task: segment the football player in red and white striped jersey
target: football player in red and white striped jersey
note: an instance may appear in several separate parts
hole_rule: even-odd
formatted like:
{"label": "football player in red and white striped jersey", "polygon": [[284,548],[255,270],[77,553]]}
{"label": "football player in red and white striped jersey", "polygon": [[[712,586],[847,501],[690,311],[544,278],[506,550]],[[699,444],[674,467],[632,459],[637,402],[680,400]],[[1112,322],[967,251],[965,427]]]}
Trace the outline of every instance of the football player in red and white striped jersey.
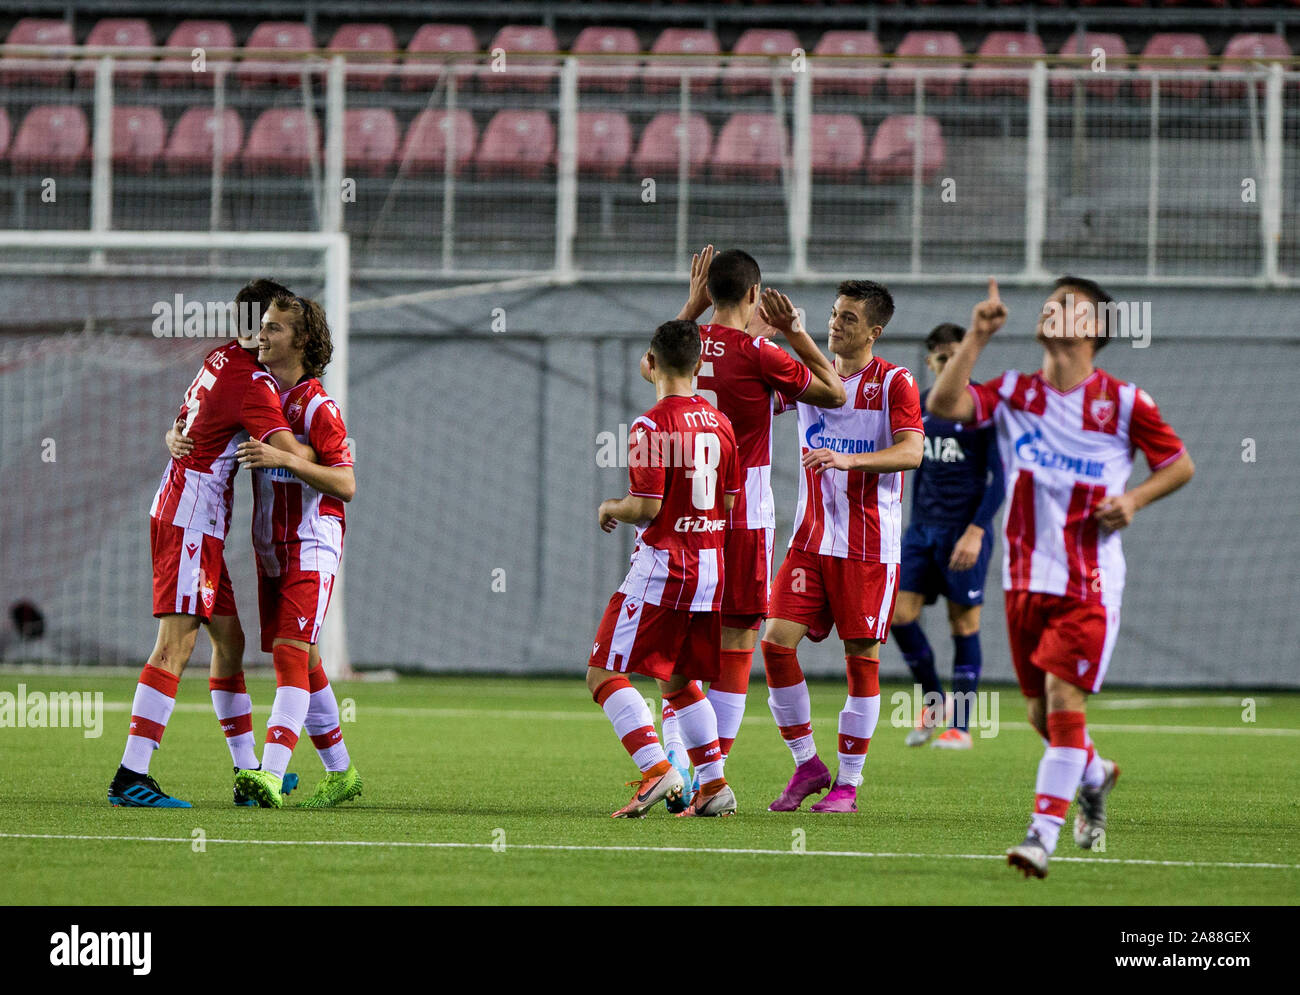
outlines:
{"label": "football player in red and white striped jersey", "polygon": [[[1030,375],[1011,370],[986,383],[966,385],[979,354],[1007,317],[995,280],[990,280],[988,298],[974,308],[971,328],[928,396],[928,408],[942,417],[996,427],[1009,495],[1004,516],[1003,582],[1012,658],[1030,720],[1048,746],[1038,768],[1034,811],[1025,841],[1008,851],[1008,863],[1041,879],[1077,790],[1076,844],[1088,850],[1105,826],[1105,802],[1119,772],[1114,763],[1099,756],[1086,730],[1086,697],[1101,689],[1117,637],[1125,567],[1119,534],[1139,509],[1184,485],[1195,471],[1189,454],[1145,391],[1094,366],[1095,352],[1105,345],[1114,316],[1112,298],[1093,281],[1069,275],[1058,280],[1039,317],[1036,336],[1043,349],[1042,367]],[[1127,487],[1135,450],[1141,449],[1153,473],[1137,487]]]}

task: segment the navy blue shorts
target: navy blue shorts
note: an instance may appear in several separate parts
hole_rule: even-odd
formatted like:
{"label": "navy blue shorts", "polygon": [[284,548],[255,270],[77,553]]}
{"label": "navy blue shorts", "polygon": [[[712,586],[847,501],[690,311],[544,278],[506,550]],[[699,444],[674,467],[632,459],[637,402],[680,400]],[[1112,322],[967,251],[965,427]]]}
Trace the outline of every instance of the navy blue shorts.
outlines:
{"label": "navy blue shorts", "polygon": [[933,604],[941,594],[950,602],[965,606],[979,605],[983,603],[986,578],[993,542],[991,532],[985,531],[976,563],[969,570],[953,571],[948,566],[954,546],[965,531],[965,526],[914,524],[909,525],[902,540],[899,591],[922,594],[925,604]]}

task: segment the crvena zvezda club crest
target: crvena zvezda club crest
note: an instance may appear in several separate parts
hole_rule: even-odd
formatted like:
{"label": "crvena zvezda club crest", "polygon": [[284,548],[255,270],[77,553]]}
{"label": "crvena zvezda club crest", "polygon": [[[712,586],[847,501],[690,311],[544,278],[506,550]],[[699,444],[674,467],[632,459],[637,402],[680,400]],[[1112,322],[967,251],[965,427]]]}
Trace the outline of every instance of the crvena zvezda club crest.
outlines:
{"label": "crvena zvezda club crest", "polygon": [[1114,400],[1105,397],[1093,399],[1090,403],[1090,414],[1093,420],[1099,425],[1106,425],[1115,413],[1116,404]]}

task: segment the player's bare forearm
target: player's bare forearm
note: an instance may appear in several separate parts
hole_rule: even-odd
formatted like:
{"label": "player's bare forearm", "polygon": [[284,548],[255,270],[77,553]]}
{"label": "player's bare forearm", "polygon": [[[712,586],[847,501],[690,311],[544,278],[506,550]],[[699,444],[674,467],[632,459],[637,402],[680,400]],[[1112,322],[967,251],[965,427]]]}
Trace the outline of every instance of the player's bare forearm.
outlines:
{"label": "player's bare forearm", "polygon": [[824,355],[800,323],[783,335],[797,356],[810,369],[812,380],[799,400],[816,406],[831,409],[841,407],[845,404],[847,397],[842,380],[831,363]]}
{"label": "player's bare forearm", "polygon": [[274,433],[265,440],[266,444],[288,454],[293,455],[308,463],[317,463],[317,455],[312,447],[300,442],[288,431],[279,431]]}
{"label": "player's bare forearm", "polygon": [[926,398],[926,409],[939,417],[961,422],[972,422],[976,416],[975,404],[966,387],[969,382],[976,362],[987,340],[981,341],[976,334],[967,334],[963,338],[952,358],[945,364]]}
{"label": "player's bare forearm", "polygon": [[292,456],[289,469],[305,483],[323,493],[336,497],[345,502],[350,502],[355,495],[356,489],[354,469],[350,466],[327,467]]}
{"label": "player's bare forearm", "polygon": [[1175,462],[1155,471],[1141,484],[1129,491],[1138,509],[1143,507],[1170,494],[1191,480],[1195,471],[1194,463],[1188,453],[1184,452]]}
{"label": "player's bare forearm", "polygon": [[598,524],[603,531],[612,532],[619,521],[635,525],[652,520],[658,513],[662,505],[662,499],[641,497],[630,494],[618,499],[608,499],[602,502],[598,510]]}
{"label": "player's bare forearm", "polygon": [[923,435],[918,432],[899,433],[904,437],[892,445],[878,452],[857,454],[850,456],[850,469],[861,472],[881,474],[915,469],[921,465],[924,453]]}

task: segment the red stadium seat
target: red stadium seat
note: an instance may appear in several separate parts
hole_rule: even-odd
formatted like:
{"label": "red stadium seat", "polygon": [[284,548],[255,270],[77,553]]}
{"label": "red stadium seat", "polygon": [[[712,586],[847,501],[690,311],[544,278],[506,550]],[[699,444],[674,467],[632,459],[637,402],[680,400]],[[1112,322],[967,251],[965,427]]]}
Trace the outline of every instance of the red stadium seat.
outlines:
{"label": "red stadium seat", "polygon": [[12,134],[10,120],[7,111],[2,107],[0,107],[0,159],[2,159],[8,150],[9,145]]}
{"label": "red stadium seat", "polygon": [[399,141],[399,128],[394,113],[386,108],[347,109],[344,114],[344,166],[350,176],[354,171],[373,176],[382,176],[388,171],[397,156]]}
{"label": "red stadium seat", "polygon": [[219,134],[221,143],[221,162],[223,171],[228,169],[241,154],[243,142],[243,124],[237,111],[227,108],[219,119],[210,106],[191,107],[183,113],[174,126],[164,153],[166,169],[172,173],[212,171],[216,143]]}
{"label": "red stadium seat", "polygon": [[90,149],[90,130],[86,115],[80,107],[72,105],[43,105],[31,108],[18,129],[9,157],[15,171],[49,170],[65,172],[75,170],[88,162]]}
{"label": "red stadium seat", "polygon": [[734,114],[724,125],[718,136],[711,163],[712,175],[720,179],[739,178],[750,178],[760,181],[772,181],[779,177],[783,150],[788,151],[788,137],[783,124],[772,114]]}
{"label": "red stadium seat", "polygon": [[544,111],[516,111],[504,110],[496,113],[484,130],[475,159],[477,174],[482,177],[505,176],[540,177],[553,161],[555,145],[554,128],[549,115]]}
{"label": "red stadium seat", "polygon": [[[961,67],[931,67],[916,63],[892,64],[885,79],[889,96],[900,97],[914,94],[918,75],[923,75],[925,94],[936,96],[951,96],[955,94],[962,75]],[[959,57],[964,54],[960,39],[954,31],[910,31],[902,40],[895,54],[907,56],[944,56]]]}
{"label": "red stadium seat", "polygon": [[[15,23],[6,39],[7,45],[44,46],[75,46],[75,38],[72,25],[64,21],[33,18],[24,18]],[[52,69],[45,71],[24,69],[0,72],[0,86],[26,85],[59,86],[66,82],[67,66],[61,69]]]}
{"label": "red stadium seat", "polygon": [[[583,29],[576,38],[571,49],[574,54],[624,54],[635,55],[640,52],[640,43],[634,30],[629,28],[590,26]],[[629,61],[601,59],[587,62],[579,76],[579,84],[582,89],[622,93],[627,91],[638,70],[639,62],[633,58]]]}
{"label": "red stadium seat", "polygon": [[421,112],[412,120],[405,137],[400,157],[403,172],[417,174],[445,170],[450,152],[453,160],[453,173],[458,175],[473,158],[477,139],[477,132],[471,113],[465,110],[448,111],[428,109]]}
{"label": "red stadium seat", "polygon": [[[154,35],[146,20],[130,18],[106,18],[97,22],[83,44],[87,47],[120,48],[152,48],[155,44]],[[114,87],[138,88],[142,86],[145,74],[142,70],[121,71],[115,68],[113,76]],[[94,86],[95,72],[91,64],[82,63],[88,66],[77,73],[77,85],[87,87]],[[136,61],[143,57],[137,56]]]}
{"label": "red stadium seat", "polygon": [[[873,94],[879,80],[884,75],[883,62],[861,63],[846,58],[842,68],[834,61],[825,64],[813,62],[813,91],[817,94],[835,92],[869,96]],[[882,54],[876,35],[869,31],[832,30],[824,33],[812,54],[846,56]]]}
{"label": "red stadium seat", "polygon": [[112,112],[112,162],[115,168],[137,173],[146,173],[152,170],[163,154],[166,137],[166,128],[160,111],[155,107],[141,107],[115,106]]}
{"label": "red stadium seat", "polygon": [[[1291,55],[1290,47],[1283,36],[1275,34],[1240,33],[1230,39],[1223,52],[1224,57],[1239,57],[1253,59],[1265,64],[1274,59],[1289,59]],[[1241,82],[1216,82],[1213,87],[1214,95],[1221,99],[1239,99],[1246,95],[1246,85]],[[1259,64],[1243,63],[1220,63],[1220,70],[1238,72],[1259,68]],[[1257,94],[1263,96],[1266,84],[1261,80],[1256,86]]]}
{"label": "red stadium seat", "polygon": [[[300,53],[315,50],[315,40],[308,25],[296,22],[262,22],[256,26],[245,44],[245,49],[275,49],[290,53]],[[286,62],[293,64],[296,60],[289,59],[279,60],[272,56],[250,56],[242,65],[237,75],[240,82],[246,86],[266,86],[299,87],[301,83],[301,73],[283,73],[283,67]]]}
{"label": "red stadium seat", "polygon": [[[1123,83],[1107,73],[1111,70],[1128,69],[1127,50],[1123,39],[1119,34],[1109,33],[1086,32],[1073,34],[1061,46],[1060,53],[1091,56],[1093,52],[1099,49],[1105,53],[1105,67],[1108,72],[1092,72],[1085,85],[1086,93],[1113,100],[1119,93]],[[1073,86],[1071,79],[1051,79],[1050,92],[1054,98],[1063,99],[1071,94]],[[1084,69],[1091,69],[1091,63],[1078,67]]]}
{"label": "red stadium seat", "polygon": [[774,72],[788,93],[792,85],[791,61],[793,50],[802,47],[794,31],[782,29],[752,28],[742,33],[732,50],[733,54],[777,56],[775,64],[770,60],[751,60],[732,61],[723,72],[723,91],[730,96],[757,93],[771,93]]}
{"label": "red stadium seat", "polygon": [[[339,26],[327,48],[333,52],[371,51],[393,53],[399,48],[392,28],[384,23],[350,23]],[[364,90],[382,90],[391,77],[391,72],[379,71],[379,67],[396,60],[396,55],[387,60],[375,61],[357,59],[356,64],[360,67],[377,67],[366,69],[349,67],[348,78],[349,85]]]}
{"label": "red stadium seat", "polygon": [[304,175],[309,172],[312,158],[320,155],[320,140],[319,128],[314,117],[299,109],[270,109],[262,113],[253,124],[241,157],[245,171],[251,174],[271,174]]}
{"label": "red stadium seat", "polygon": [[632,154],[632,134],[630,124],[626,115],[617,111],[589,111],[577,113],[577,166],[580,173],[611,179],[616,178],[626,165]]}
{"label": "red stadium seat", "polygon": [[553,52],[558,50],[558,43],[552,29],[543,26],[506,25],[500,29],[489,46],[489,52],[500,50],[505,52],[505,71],[493,71],[493,60],[479,72],[480,85],[485,91],[494,92],[515,91],[544,92],[551,88],[556,77],[556,73],[545,71],[546,62],[542,60],[517,60],[518,66],[512,64],[511,54],[537,52]]}
{"label": "red stadium seat", "polygon": [[[425,24],[418,29],[406,49],[408,54],[428,53],[479,52],[478,42],[472,29],[466,25],[448,24]],[[436,85],[441,69],[441,62],[433,59],[407,59],[407,65],[428,65],[428,71],[410,71],[402,75],[402,90],[428,89]]]}
{"label": "red stadium seat", "polygon": [[167,38],[165,47],[181,50],[183,54],[162,60],[158,74],[158,82],[165,86],[190,85],[213,86],[215,75],[210,66],[202,72],[194,72],[192,51],[196,48],[205,49],[205,61],[212,56],[206,54],[209,50],[236,49],[237,43],[233,29],[228,22],[213,20],[187,20],[179,23]]}
{"label": "red stadium seat", "polygon": [[1100,5],[1104,6],[1113,5],[1142,6],[1146,6],[1146,0],[1080,0],[1081,6],[1096,6]]}
{"label": "red stadium seat", "polygon": [[[669,53],[704,56],[720,54],[719,40],[713,31],[704,29],[669,28],[659,35],[651,50],[653,54]],[[643,78],[643,87],[647,93],[655,93],[679,90],[682,72],[679,66],[692,66],[692,60],[669,60],[671,61],[648,67]],[[707,92],[717,80],[716,58],[695,69],[690,75],[690,86],[693,93]]]}
{"label": "red stadium seat", "polygon": [[[1004,94],[1022,97],[1027,95],[1029,88],[1028,75],[1030,67],[997,66],[989,65],[972,68],[967,77],[967,93],[974,97],[987,97]],[[995,31],[988,34],[977,50],[977,54],[987,56],[1031,56],[1044,54],[1044,48],[1041,40],[1037,35],[1023,32]]]}
{"label": "red stadium seat", "polygon": [[[878,127],[871,142],[867,162],[869,178],[874,182],[896,179],[911,179],[914,167],[918,124],[914,115],[893,115],[884,119]],[[923,181],[930,181],[942,169],[945,159],[945,147],[939,123],[936,118],[927,115],[920,119],[920,144],[922,175]]]}
{"label": "red stadium seat", "polygon": [[866,152],[866,139],[862,124],[856,116],[847,114],[815,114],[811,116],[810,129],[812,171],[814,175],[841,180],[852,179],[861,174]]}
{"label": "red stadium seat", "polygon": [[672,112],[664,112],[655,116],[644,129],[633,160],[634,171],[643,176],[677,176],[680,165],[681,143],[686,140],[689,173],[692,177],[700,175],[711,156],[713,141],[712,131],[705,117],[697,113],[690,114],[684,125],[679,114]]}
{"label": "red stadium seat", "polygon": [[[1208,57],[1210,53],[1207,42],[1201,35],[1192,33],[1159,33],[1151,36],[1142,53],[1146,57],[1178,56],[1195,58]],[[1196,80],[1171,81],[1167,79],[1161,82],[1161,96],[1175,96],[1194,100],[1201,95],[1205,85],[1202,81]],[[1203,71],[1209,68],[1207,63],[1196,63],[1179,67],[1161,66],[1151,63],[1140,63],[1138,68],[1144,71],[1159,70],[1165,73],[1196,70]],[[1149,98],[1151,91],[1150,81],[1134,81],[1133,94],[1138,99]]]}

